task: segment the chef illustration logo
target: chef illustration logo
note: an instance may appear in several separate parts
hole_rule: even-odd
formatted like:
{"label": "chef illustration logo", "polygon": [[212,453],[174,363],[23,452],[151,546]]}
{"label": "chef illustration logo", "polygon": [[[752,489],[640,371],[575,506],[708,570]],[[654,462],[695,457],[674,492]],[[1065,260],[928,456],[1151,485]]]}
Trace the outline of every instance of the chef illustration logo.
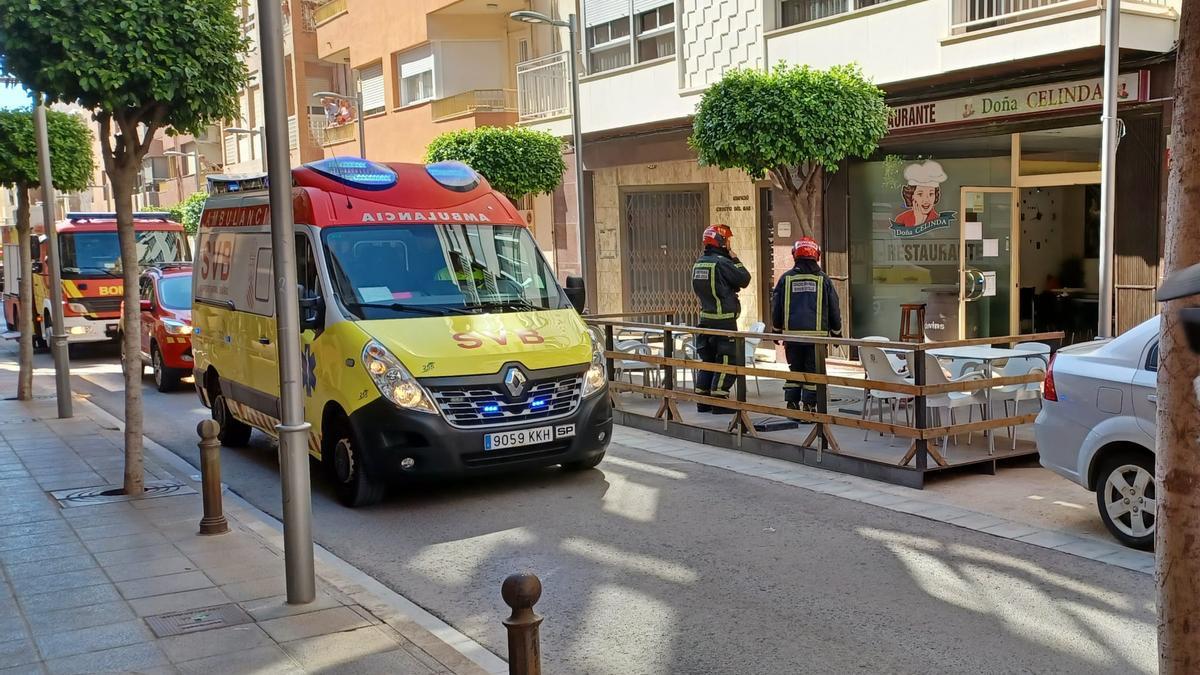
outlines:
{"label": "chef illustration logo", "polygon": [[941,198],[941,184],[947,180],[947,176],[939,163],[930,159],[918,163],[910,164],[903,172],[905,184],[902,188],[902,198],[907,209],[891,220],[891,230],[894,236],[903,238],[919,236],[934,230],[949,227],[956,220],[956,211],[938,211],[936,208]]}

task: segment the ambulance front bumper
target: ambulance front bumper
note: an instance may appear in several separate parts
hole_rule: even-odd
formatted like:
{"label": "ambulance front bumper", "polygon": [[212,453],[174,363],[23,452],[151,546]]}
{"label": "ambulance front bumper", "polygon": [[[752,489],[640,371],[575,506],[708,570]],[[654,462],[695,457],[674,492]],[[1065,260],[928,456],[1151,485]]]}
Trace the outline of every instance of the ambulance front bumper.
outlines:
{"label": "ambulance front bumper", "polygon": [[[389,481],[420,477],[434,478],[492,474],[586,460],[604,452],[611,439],[613,425],[611,403],[607,392],[600,392],[581,401],[574,414],[566,417],[501,428],[465,429],[453,427],[440,415],[399,409],[388,400],[381,398],[351,414],[350,419],[362,446],[367,449],[365,460],[369,468],[382,478]],[[555,439],[548,442],[486,451],[484,437],[489,433],[527,430],[550,426],[559,427],[573,424],[573,437]]]}

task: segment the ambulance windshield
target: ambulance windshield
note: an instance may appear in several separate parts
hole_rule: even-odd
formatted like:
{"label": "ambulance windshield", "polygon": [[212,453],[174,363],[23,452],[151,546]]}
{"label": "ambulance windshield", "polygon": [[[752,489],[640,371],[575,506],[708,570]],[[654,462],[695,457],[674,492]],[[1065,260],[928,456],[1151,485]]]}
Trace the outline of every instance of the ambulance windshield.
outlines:
{"label": "ambulance windshield", "polygon": [[526,227],[501,225],[449,224],[328,228],[324,237],[333,284],[341,302],[352,315],[365,319],[487,312],[515,312],[557,309],[570,306]]}

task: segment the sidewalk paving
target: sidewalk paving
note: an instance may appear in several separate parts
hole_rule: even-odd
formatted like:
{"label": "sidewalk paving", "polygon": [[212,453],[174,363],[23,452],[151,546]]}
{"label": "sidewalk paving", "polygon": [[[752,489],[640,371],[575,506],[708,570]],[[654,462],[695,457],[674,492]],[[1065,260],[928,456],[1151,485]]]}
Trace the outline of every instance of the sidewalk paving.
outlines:
{"label": "sidewalk paving", "polygon": [[[505,672],[503,661],[394,594],[321,549],[318,553],[317,600],[301,607],[286,604],[281,537],[265,515],[229,494],[224,503],[232,532],[213,536],[197,535],[202,506],[197,486],[146,452],[146,479],[183,487],[160,487],[141,499],[95,503],[96,497],[76,498],[61,506],[51,491],[120,484],[123,470],[122,432],[108,415],[84,399],[76,398],[74,419],[58,420],[54,398],[44,394],[46,381],[38,377],[41,396],[30,402],[0,399],[0,674],[128,672],[149,673],[296,673],[309,672],[427,674],[468,674]],[[0,347],[0,392],[15,393],[14,364]]]}

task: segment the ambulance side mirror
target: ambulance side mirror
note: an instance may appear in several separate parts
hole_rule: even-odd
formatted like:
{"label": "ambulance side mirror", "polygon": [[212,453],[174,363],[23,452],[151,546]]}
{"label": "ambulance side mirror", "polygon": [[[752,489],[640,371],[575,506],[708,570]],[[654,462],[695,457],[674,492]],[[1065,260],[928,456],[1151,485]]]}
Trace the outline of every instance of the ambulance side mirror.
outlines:
{"label": "ambulance side mirror", "polygon": [[324,301],[318,296],[307,296],[307,292],[301,285],[298,289],[300,322],[300,330],[318,330],[323,327],[325,310]]}
{"label": "ambulance side mirror", "polygon": [[[1167,278],[1160,287],[1157,296],[1157,301],[1164,302],[1200,294],[1200,263],[1176,272]],[[1181,308],[1179,315],[1190,349],[1195,353],[1200,354],[1200,307]]]}
{"label": "ambulance side mirror", "polygon": [[564,291],[573,307],[582,315],[586,306],[587,297],[584,279],[578,276],[566,276]]}

